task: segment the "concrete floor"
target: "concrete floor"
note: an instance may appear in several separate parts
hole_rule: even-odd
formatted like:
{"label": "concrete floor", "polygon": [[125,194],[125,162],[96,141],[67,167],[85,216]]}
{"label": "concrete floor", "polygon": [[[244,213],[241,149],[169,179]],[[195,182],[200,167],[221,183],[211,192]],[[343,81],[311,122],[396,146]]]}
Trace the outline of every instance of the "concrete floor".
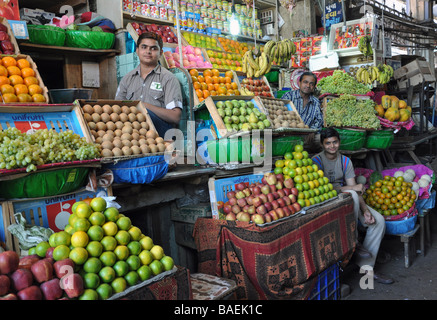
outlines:
{"label": "concrete floor", "polygon": [[[343,286],[343,290],[342,300],[437,300],[437,212],[432,212],[430,216],[431,234],[432,242],[431,246],[426,246],[425,255],[420,253],[419,230],[415,236],[415,246],[417,253],[413,258],[409,268],[405,268],[404,251],[404,245],[398,236],[385,236],[381,245],[381,249],[389,253],[391,257],[389,261],[383,264],[375,264],[375,271],[391,277],[396,282],[388,285],[374,282],[373,288],[363,289],[360,286],[360,281],[363,276],[355,265],[350,264],[341,272],[340,281]],[[370,288],[370,283],[362,280],[362,282]]]}

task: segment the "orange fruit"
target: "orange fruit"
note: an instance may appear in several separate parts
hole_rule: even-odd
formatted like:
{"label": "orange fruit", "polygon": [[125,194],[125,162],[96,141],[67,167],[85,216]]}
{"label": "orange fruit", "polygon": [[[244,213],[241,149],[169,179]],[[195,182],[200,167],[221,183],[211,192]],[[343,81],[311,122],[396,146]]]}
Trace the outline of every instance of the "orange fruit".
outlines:
{"label": "orange fruit", "polygon": [[201,88],[201,86],[199,82],[194,82],[193,85],[194,89],[196,90]]}
{"label": "orange fruit", "polygon": [[225,77],[221,77],[220,75],[219,79],[219,83],[221,84],[225,83]]}
{"label": "orange fruit", "polygon": [[210,93],[211,96],[217,96],[217,92],[215,90],[211,90]]}
{"label": "orange fruit", "polygon": [[212,84],[213,82],[212,76],[208,76],[210,75],[206,76],[205,74],[205,82],[208,84]]}
{"label": "orange fruit", "polygon": [[24,82],[23,78],[19,75],[11,75],[10,77],[9,75],[10,84],[14,86],[18,84],[23,84]]}
{"label": "orange fruit", "polygon": [[0,67],[0,76],[8,76],[8,72],[6,68],[7,67],[1,66]]}
{"label": "orange fruit", "polygon": [[197,81],[198,81],[196,76],[191,76],[192,80],[193,83]]}
{"label": "orange fruit", "polygon": [[0,86],[0,91],[2,94],[11,93],[15,93],[15,90],[13,86],[9,84],[4,84]]}
{"label": "orange fruit", "polygon": [[210,92],[207,90],[203,90],[203,97],[206,98],[210,95]]}
{"label": "orange fruit", "polygon": [[38,85],[37,84],[33,84],[28,86],[29,94],[33,96],[35,94],[41,94],[43,92],[42,88]]}
{"label": "orange fruit", "polygon": [[33,102],[33,100],[31,96],[27,93],[20,93],[22,94],[18,94],[17,97],[19,102],[24,102],[22,103],[29,102]]}
{"label": "orange fruit", "polygon": [[233,74],[232,71],[226,71],[225,73],[225,77],[228,77],[232,79],[233,78]]}
{"label": "orange fruit", "polygon": [[227,91],[228,90],[224,87],[219,87],[218,92],[219,95],[226,95]]}
{"label": "orange fruit", "polygon": [[209,69],[205,69],[203,73],[204,77],[208,76],[211,77],[212,75],[212,71]]}
{"label": "orange fruit", "polygon": [[26,67],[21,69],[22,77],[26,77],[35,76],[35,72],[32,68],[28,67]]}
{"label": "orange fruit", "polygon": [[203,82],[205,82],[205,79],[203,75],[200,75],[197,77],[198,81],[202,83]]}
{"label": "orange fruit", "polygon": [[221,86],[217,83],[213,85],[215,86],[214,87],[215,91],[218,91],[220,87]]}
{"label": "orange fruit", "polygon": [[232,82],[232,78],[227,76],[223,79],[225,79],[225,83],[231,84]]}
{"label": "orange fruit", "polygon": [[7,67],[6,68],[10,66],[16,66],[17,64],[17,62],[15,58],[8,56],[6,56],[1,59],[2,61],[3,66]]}
{"label": "orange fruit", "polygon": [[213,79],[213,83],[215,84],[219,84],[220,82],[219,77],[217,76],[213,76],[212,79]]}
{"label": "orange fruit", "polygon": [[16,66],[11,66],[7,67],[8,74],[9,76],[13,75],[17,75],[21,76],[22,74],[21,70]]}
{"label": "orange fruit", "polygon": [[16,95],[12,93],[4,93],[6,94],[2,94],[2,96],[4,103],[18,102],[18,99]]}
{"label": "orange fruit", "polygon": [[233,90],[234,88],[234,90],[238,88],[238,87],[237,83],[233,82],[231,84]]}
{"label": "orange fruit", "polygon": [[212,83],[208,83],[210,84],[207,84],[207,90],[212,91],[216,90],[215,89],[213,84]]}
{"label": "orange fruit", "polygon": [[197,69],[191,69],[189,72],[191,76],[193,76],[197,77],[199,74]]}
{"label": "orange fruit", "polygon": [[196,93],[198,97],[199,98],[203,98],[203,94],[202,90],[198,89],[197,88]]}
{"label": "orange fruit", "polygon": [[32,98],[33,102],[46,102],[46,99],[42,94],[38,93],[33,95],[32,94]]}
{"label": "orange fruit", "polygon": [[22,58],[17,60],[16,61],[16,65],[21,69],[25,68],[29,68],[31,67],[30,62],[26,59]]}
{"label": "orange fruit", "polygon": [[203,90],[207,90],[208,88],[208,84],[204,83],[206,82],[201,82],[200,85],[201,85],[201,89]]}
{"label": "orange fruit", "polygon": [[0,76],[0,86],[4,84],[10,84],[10,81],[8,77],[6,76]]}
{"label": "orange fruit", "polygon": [[215,76],[219,77],[220,75],[220,73],[218,69],[213,69],[211,70],[213,75],[214,76]]}
{"label": "orange fruit", "polygon": [[15,92],[17,96],[21,94],[28,94],[28,87],[24,84],[18,84],[14,85]]}

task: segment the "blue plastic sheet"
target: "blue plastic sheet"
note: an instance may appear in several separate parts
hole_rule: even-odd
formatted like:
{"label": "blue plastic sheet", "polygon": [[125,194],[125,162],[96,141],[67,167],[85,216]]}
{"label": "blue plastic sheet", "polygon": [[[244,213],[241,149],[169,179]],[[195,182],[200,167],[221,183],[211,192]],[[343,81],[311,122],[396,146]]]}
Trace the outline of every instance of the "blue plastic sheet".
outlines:
{"label": "blue plastic sheet", "polygon": [[164,155],[160,155],[158,156],[151,156],[126,160],[123,160],[115,164],[108,164],[104,165],[105,168],[112,170],[114,177],[114,183],[148,184],[165,176],[168,171],[168,164],[165,160]]}

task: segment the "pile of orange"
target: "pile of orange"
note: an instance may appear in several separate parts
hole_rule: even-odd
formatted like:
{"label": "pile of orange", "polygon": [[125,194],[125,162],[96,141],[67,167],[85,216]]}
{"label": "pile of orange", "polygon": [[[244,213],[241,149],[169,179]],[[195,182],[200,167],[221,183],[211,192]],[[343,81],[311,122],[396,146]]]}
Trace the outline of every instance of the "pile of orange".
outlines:
{"label": "pile of orange", "polygon": [[248,44],[243,42],[239,42],[234,40],[222,37],[218,37],[218,40],[226,52],[240,53],[242,56],[248,49],[249,51]]}
{"label": "pile of orange", "polygon": [[47,102],[43,94],[43,90],[39,83],[35,71],[28,60],[24,58],[15,58],[11,56],[3,56],[0,60],[0,91],[2,99],[2,102],[6,103],[19,102]]}
{"label": "pile of orange", "polygon": [[385,176],[382,180],[378,180],[368,188],[363,196],[367,205],[373,208],[380,213],[386,216],[393,215],[398,215],[403,213],[411,208],[415,202],[416,196],[415,192],[412,188],[412,182],[405,182],[402,176],[395,178],[396,177]]}
{"label": "pile of orange", "polygon": [[196,69],[190,69],[190,73],[195,92],[200,102],[201,102],[209,96],[229,96],[240,95],[238,88],[238,84],[233,81],[233,71],[226,71],[223,77],[220,73],[218,69],[206,69],[202,72],[200,72]]}

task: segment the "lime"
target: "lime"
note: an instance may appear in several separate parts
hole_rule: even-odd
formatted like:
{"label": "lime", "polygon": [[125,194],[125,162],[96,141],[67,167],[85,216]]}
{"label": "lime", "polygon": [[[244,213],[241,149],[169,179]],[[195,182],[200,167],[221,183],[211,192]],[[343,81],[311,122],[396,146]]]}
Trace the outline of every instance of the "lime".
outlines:
{"label": "lime", "polygon": [[126,260],[129,256],[129,252],[130,252],[127,246],[123,245],[118,245],[114,250],[115,255],[116,255],[118,260]]}
{"label": "lime", "polygon": [[141,280],[141,281],[145,281],[149,279],[151,277],[152,273],[152,272],[149,266],[147,265],[142,265],[137,271],[138,274]]}
{"label": "lime", "polygon": [[104,250],[107,251],[112,251],[116,248],[117,244],[117,240],[114,237],[110,236],[106,236],[100,241],[103,246]]}
{"label": "lime", "polygon": [[118,228],[115,222],[109,221],[110,222],[106,222],[102,227],[105,235],[108,236],[115,236],[117,233],[118,232]]}
{"label": "lime", "polygon": [[167,271],[171,270],[174,266],[174,260],[169,256],[165,256],[159,261],[161,262],[163,266],[165,271]]}
{"label": "lime", "polygon": [[46,254],[47,250],[50,246],[48,242],[47,241],[43,241],[39,243],[38,243],[35,249],[35,252],[39,257],[44,258]]}
{"label": "lime", "polygon": [[140,259],[142,264],[145,265],[149,265],[154,259],[152,253],[148,250],[142,250],[138,256]]}
{"label": "lime", "polygon": [[76,212],[77,206],[81,204],[86,204],[86,202],[82,201],[79,201],[75,202],[72,206],[72,213],[75,214]]}
{"label": "lime", "polygon": [[98,257],[102,254],[103,250],[103,246],[100,242],[96,241],[90,241],[86,247],[86,249],[91,257]]}
{"label": "lime", "polygon": [[86,247],[89,241],[89,237],[87,233],[83,231],[76,231],[71,237],[71,245],[74,247]]}
{"label": "lime", "polygon": [[31,255],[36,254],[36,247],[31,247],[28,251],[28,255]]}
{"label": "lime", "polygon": [[48,242],[51,248],[52,247],[56,247],[56,239],[57,233],[54,233],[50,235]]}
{"label": "lime", "polygon": [[75,231],[82,231],[86,232],[89,228],[90,227],[90,223],[88,220],[88,219],[83,218],[79,218],[74,222],[74,226]]}
{"label": "lime", "polygon": [[144,250],[150,250],[154,245],[153,241],[149,236],[145,236],[139,240],[141,245]]}
{"label": "lime", "polygon": [[78,216],[77,215],[73,213],[73,214],[70,215],[68,220],[68,224],[71,226],[74,226],[74,222],[78,219]]}
{"label": "lime", "polygon": [[107,283],[102,283],[104,284],[100,284],[96,290],[96,291],[98,294],[100,300],[105,300],[109,298],[112,295],[113,291],[111,286]]}
{"label": "lime", "polygon": [[158,245],[154,245],[150,250],[150,251],[152,254],[154,259],[159,260],[164,256],[164,251],[162,247]]}
{"label": "lime", "polygon": [[115,238],[117,240],[118,244],[123,245],[127,245],[130,241],[130,235],[127,231],[123,230],[121,230],[116,233]]}
{"label": "lime", "polygon": [[87,289],[97,289],[100,284],[100,277],[95,273],[86,273],[83,277],[84,283],[84,287]]}
{"label": "lime", "polygon": [[153,260],[150,264],[149,266],[151,270],[153,275],[157,275],[163,272],[164,268],[163,264],[158,260]]}
{"label": "lime", "polygon": [[130,270],[137,270],[141,265],[141,261],[139,257],[135,255],[130,255],[127,259],[126,261],[129,266]]}
{"label": "lime", "polygon": [[88,219],[92,225],[101,226],[105,223],[106,219],[102,212],[93,212],[89,218]]}
{"label": "lime", "polygon": [[105,215],[107,221],[117,222],[115,221],[117,221],[119,217],[119,213],[118,209],[117,209],[113,207],[110,207],[105,210],[104,210],[103,214]]}
{"label": "lime", "polygon": [[99,241],[103,239],[104,235],[104,232],[102,227],[97,225],[93,225],[88,229],[87,233],[90,239],[91,240],[95,241]]}
{"label": "lime", "polygon": [[97,273],[101,270],[102,266],[102,261],[98,258],[94,257],[90,257],[83,265],[83,270],[87,273]]}
{"label": "lime", "polygon": [[117,257],[114,252],[110,251],[106,251],[101,254],[99,259],[100,259],[104,266],[113,266],[117,260]]}
{"label": "lime", "polygon": [[75,264],[80,265],[84,264],[88,258],[88,251],[84,248],[80,247],[76,247],[70,251],[69,258],[72,259]]}
{"label": "lime", "polygon": [[65,231],[61,231],[56,233],[55,240],[56,245],[64,245],[69,246],[70,244],[71,239],[71,235],[67,232]]}
{"label": "lime", "polygon": [[131,219],[128,217],[123,216],[125,217],[121,217],[116,221],[117,227],[118,225],[119,230],[123,230],[128,231],[131,227],[132,226]]}
{"label": "lime", "polygon": [[127,248],[129,249],[129,253],[132,255],[137,255],[142,251],[142,247],[139,241],[132,241],[127,244]]}
{"label": "lime", "polygon": [[53,252],[53,258],[55,261],[59,261],[68,258],[70,253],[70,248],[65,245],[60,245],[56,247],[55,248]]}
{"label": "lime", "polygon": [[85,289],[83,293],[79,296],[79,300],[98,300],[99,298],[99,297],[96,291],[92,289]]}
{"label": "lime", "polygon": [[127,284],[126,280],[122,277],[119,277],[115,279],[111,282],[111,287],[112,287],[114,292],[117,293],[121,292],[125,290],[127,286]]}
{"label": "lime", "polygon": [[106,200],[101,197],[96,197],[91,200],[90,205],[93,211],[96,212],[103,212],[106,208],[106,204],[107,206]]}
{"label": "lime", "polygon": [[113,269],[114,269],[117,276],[125,276],[129,271],[129,266],[126,261],[118,261],[114,264]]}
{"label": "lime", "polygon": [[99,275],[102,281],[106,283],[110,283],[111,282],[115,279],[116,275],[116,274],[113,268],[109,266],[105,266],[99,271]]}
{"label": "lime", "polygon": [[131,271],[124,276],[124,277],[128,285],[132,286],[137,284],[140,280],[139,274],[135,271]]}
{"label": "lime", "polygon": [[81,203],[83,204],[79,204],[76,208],[75,213],[76,214],[78,218],[82,218],[87,219],[89,218],[92,212],[91,206],[86,203]]}
{"label": "lime", "polygon": [[139,241],[141,237],[142,233],[140,229],[138,227],[134,226],[132,226],[128,231],[131,236],[131,239],[135,241]]}
{"label": "lime", "polygon": [[64,228],[64,231],[68,232],[70,235],[70,236],[75,232],[74,227],[70,225],[66,225]]}

